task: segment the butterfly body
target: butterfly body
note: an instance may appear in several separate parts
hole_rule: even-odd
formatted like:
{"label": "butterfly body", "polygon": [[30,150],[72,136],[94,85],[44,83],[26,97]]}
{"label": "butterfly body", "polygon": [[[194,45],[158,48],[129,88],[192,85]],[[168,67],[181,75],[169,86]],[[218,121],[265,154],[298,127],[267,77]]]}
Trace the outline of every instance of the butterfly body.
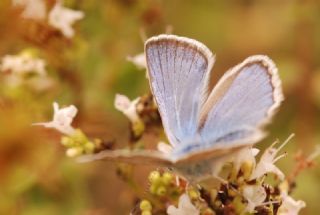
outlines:
{"label": "butterfly body", "polygon": [[148,40],[145,45],[145,51],[150,87],[158,107],[165,132],[172,147],[172,152],[167,154],[157,151],[133,151],[129,152],[124,150],[108,151],[91,156],[86,156],[81,159],[84,161],[104,159],[109,160],[117,160],[135,163],[152,163],[172,167],[184,175],[192,176],[202,176],[210,173],[217,160],[245,147],[249,147],[260,140],[265,136],[262,127],[269,122],[283,99],[280,80],[275,65],[268,57],[261,55],[251,56],[238,65],[226,72],[209,94],[208,86],[211,70],[214,63],[214,56],[206,46],[196,40],[172,35],[159,35]]}

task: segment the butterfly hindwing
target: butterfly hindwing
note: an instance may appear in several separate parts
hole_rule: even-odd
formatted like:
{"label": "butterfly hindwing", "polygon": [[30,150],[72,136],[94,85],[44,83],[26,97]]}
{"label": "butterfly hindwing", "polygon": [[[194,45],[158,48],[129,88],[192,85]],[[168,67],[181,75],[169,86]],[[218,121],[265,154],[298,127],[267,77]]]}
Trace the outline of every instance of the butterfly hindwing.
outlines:
{"label": "butterfly hindwing", "polygon": [[155,164],[159,165],[168,166],[172,165],[172,161],[166,155],[159,151],[153,150],[139,150],[135,151],[124,149],[120,149],[118,150],[105,150],[98,153],[97,154],[87,155],[80,156],[77,160],[78,162],[82,163],[94,161],[96,160],[113,161],[125,162],[135,164]]}
{"label": "butterfly hindwing", "polygon": [[227,147],[242,144],[254,143],[263,137],[260,127],[264,124],[269,121],[275,110],[283,99],[281,88],[281,83],[275,65],[268,57],[259,55],[247,58],[244,62],[231,69],[224,75],[210,94],[201,111],[199,123],[199,132],[203,142],[209,145],[220,145]]}

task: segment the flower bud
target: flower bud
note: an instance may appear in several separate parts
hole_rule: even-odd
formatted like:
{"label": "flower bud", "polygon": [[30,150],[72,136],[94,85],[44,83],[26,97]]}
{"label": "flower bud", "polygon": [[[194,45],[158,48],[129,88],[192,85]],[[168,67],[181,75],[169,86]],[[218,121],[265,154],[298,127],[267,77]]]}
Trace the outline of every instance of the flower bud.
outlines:
{"label": "flower bud", "polygon": [[150,183],[153,183],[161,178],[160,173],[159,171],[152,171],[149,175],[148,180],[149,178]]}
{"label": "flower bud", "polygon": [[86,142],[84,146],[84,149],[85,153],[89,154],[93,153],[94,149],[95,149],[95,145],[91,142]]}
{"label": "flower bud", "polygon": [[190,189],[188,192],[189,197],[192,199],[198,199],[200,195],[199,194],[195,189]]}
{"label": "flower bud", "polygon": [[164,196],[166,194],[167,190],[164,186],[159,186],[161,187],[158,187],[157,191],[157,195],[160,196]]}
{"label": "flower bud", "polygon": [[142,211],[141,215],[152,215],[151,211]]}
{"label": "flower bud", "polygon": [[152,210],[152,206],[150,202],[147,200],[142,200],[140,203],[140,209],[143,211],[151,211]]}
{"label": "flower bud", "polygon": [[73,147],[74,146],[74,142],[70,137],[64,136],[61,138],[61,144],[65,146],[66,147]]}
{"label": "flower bud", "polygon": [[66,154],[68,157],[75,157],[83,154],[83,149],[80,147],[75,147],[67,149]]}
{"label": "flower bud", "polygon": [[162,180],[165,185],[169,185],[173,180],[174,176],[170,173],[169,172],[165,172],[162,177]]}
{"label": "flower bud", "polygon": [[150,188],[149,189],[150,193],[152,194],[156,194],[156,193],[158,186],[154,185],[156,184],[151,184]]}

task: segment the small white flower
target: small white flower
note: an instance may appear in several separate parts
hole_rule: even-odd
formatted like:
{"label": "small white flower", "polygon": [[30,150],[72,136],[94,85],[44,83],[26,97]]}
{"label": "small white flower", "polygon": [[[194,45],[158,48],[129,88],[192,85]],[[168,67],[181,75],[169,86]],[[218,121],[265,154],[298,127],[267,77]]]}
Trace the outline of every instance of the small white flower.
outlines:
{"label": "small white flower", "polygon": [[219,175],[219,174],[224,166],[228,163],[229,163],[233,162],[233,154],[229,154],[229,155],[222,156],[213,160],[212,163],[212,171],[211,173],[213,177],[219,180],[224,183],[227,182],[222,178]]}
{"label": "small white flower", "polygon": [[35,58],[30,55],[26,54],[22,54],[20,55],[7,55],[2,58],[1,67],[1,71],[6,72],[4,71],[9,71],[14,74],[18,75],[19,74],[24,75],[22,74],[30,73],[34,72],[42,76],[46,75],[46,70],[45,68],[46,64],[44,60],[43,59]]}
{"label": "small white flower", "polygon": [[131,62],[137,67],[140,69],[146,69],[147,66],[146,63],[145,53],[144,52],[139,54],[138,54],[134,56],[129,56],[128,55],[127,60]]}
{"label": "small white flower", "polygon": [[292,134],[279,148],[274,148],[274,145],[279,142],[277,141],[265,150],[260,159],[260,160],[253,171],[251,176],[250,179],[255,179],[260,177],[268,173],[272,173],[276,175],[277,175],[280,180],[284,180],[284,175],[282,172],[275,164],[277,161],[286,155],[285,153],[276,157],[277,153],[284,147],[293,136]]}
{"label": "small white flower", "polygon": [[138,115],[136,106],[139,101],[140,97],[139,97],[132,101],[130,101],[128,97],[124,95],[116,94],[115,100],[114,104],[116,109],[120,111],[128,117],[130,121],[134,124],[139,122],[141,121],[139,115]]}
{"label": "small white flower", "polygon": [[41,20],[45,19],[46,15],[46,4],[44,0],[12,0],[12,5],[15,6],[24,7],[24,9],[22,13],[22,17],[24,18],[37,20]]}
{"label": "small white flower", "polygon": [[255,156],[258,154],[259,150],[254,148],[248,147],[246,148],[244,148],[234,153],[229,154],[221,157],[214,160],[213,165],[214,166],[212,174],[215,177],[219,179],[219,174],[221,170],[226,163],[233,163],[235,172],[237,173],[239,171],[242,164],[243,163],[247,161],[252,162],[253,165],[255,165]]}
{"label": "small white flower", "polygon": [[[145,54],[144,52],[137,55],[133,56],[128,56],[127,59],[128,61],[133,63],[137,68],[142,69],[147,69],[147,66]],[[147,79],[149,79],[148,72],[146,71],[145,75]]]}
{"label": "small white flower", "polygon": [[316,145],[314,151],[309,155],[307,159],[308,161],[312,161],[317,158],[320,154],[320,145]]}
{"label": "small white flower", "polygon": [[182,194],[179,199],[178,208],[174,207],[176,206],[170,205],[167,209],[167,211],[168,215],[199,215],[200,213],[198,209],[193,205],[188,195],[186,194]]}
{"label": "small white flower", "polygon": [[281,193],[282,203],[278,210],[278,214],[281,215],[298,215],[299,211],[306,206],[305,202],[301,200],[295,200],[286,193],[284,192]]}
{"label": "small white flower", "polygon": [[259,149],[248,147],[241,149],[235,156],[234,154],[233,162],[234,168],[237,173],[240,169],[241,165],[245,162],[249,162],[253,164],[254,167],[256,163],[255,156],[259,153]]}
{"label": "small white flower", "polygon": [[40,77],[36,77],[25,80],[23,80],[25,85],[26,86],[36,91],[42,91],[47,90],[54,86],[54,80],[50,77],[46,76],[42,76]]}
{"label": "small white flower", "polygon": [[63,133],[69,135],[71,135],[75,130],[71,125],[72,122],[74,117],[76,116],[78,110],[77,109],[74,105],[71,105],[67,107],[59,109],[59,107],[58,103],[54,102],[53,104],[54,110],[54,114],[53,119],[51,122],[37,123],[32,124],[35,125],[41,125],[48,128],[54,128]]}
{"label": "small white flower", "polygon": [[260,185],[246,185],[243,189],[242,193],[244,197],[248,202],[246,209],[247,212],[253,212],[255,207],[262,205],[262,204],[265,200],[267,195],[265,189]]}
{"label": "small white flower", "polygon": [[54,6],[49,13],[49,24],[54,27],[58,29],[62,32],[64,36],[68,38],[72,38],[74,35],[74,30],[72,27],[73,24],[84,17],[84,13],[81,11],[77,11],[64,7],[63,8],[62,2],[58,0],[56,4]]}

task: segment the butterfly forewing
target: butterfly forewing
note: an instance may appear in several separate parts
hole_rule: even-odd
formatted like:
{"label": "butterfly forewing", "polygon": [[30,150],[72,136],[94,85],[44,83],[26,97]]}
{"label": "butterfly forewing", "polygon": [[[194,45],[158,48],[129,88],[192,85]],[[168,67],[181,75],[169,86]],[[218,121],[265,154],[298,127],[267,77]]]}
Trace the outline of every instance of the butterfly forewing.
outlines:
{"label": "butterfly forewing", "polygon": [[149,39],[146,44],[145,51],[151,88],[158,106],[165,130],[171,144],[175,145],[180,143],[188,142],[195,137],[197,130],[197,125],[201,103],[205,95],[208,78],[213,62],[212,53],[202,44],[193,40],[181,37],[166,35],[162,35]]}

